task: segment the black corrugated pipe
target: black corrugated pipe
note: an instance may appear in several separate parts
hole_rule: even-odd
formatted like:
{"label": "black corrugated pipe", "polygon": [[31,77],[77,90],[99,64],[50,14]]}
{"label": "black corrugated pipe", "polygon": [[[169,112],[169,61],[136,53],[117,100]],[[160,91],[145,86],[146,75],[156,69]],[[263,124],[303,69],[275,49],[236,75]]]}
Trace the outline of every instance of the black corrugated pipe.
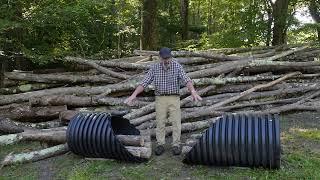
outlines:
{"label": "black corrugated pipe", "polygon": [[76,154],[87,157],[100,158],[108,158],[128,161],[139,162],[145,161],[146,159],[133,156],[131,153],[127,151],[123,144],[118,140],[117,141],[116,135],[122,134],[125,135],[140,135],[140,133],[128,120],[123,118],[119,116],[112,116],[107,113],[80,113],[73,117],[73,118],[69,124],[67,130],[67,143],[71,151]]}
{"label": "black corrugated pipe", "polygon": [[198,139],[196,144],[192,148],[186,155],[183,161],[190,164],[203,164],[208,165],[231,166],[261,167],[274,169],[280,167],[280,124],[279,116],[270,114],[264,115],[238,114],[229,114],[223,116],[218,120],[208,129],[203,133],[202,137]]}

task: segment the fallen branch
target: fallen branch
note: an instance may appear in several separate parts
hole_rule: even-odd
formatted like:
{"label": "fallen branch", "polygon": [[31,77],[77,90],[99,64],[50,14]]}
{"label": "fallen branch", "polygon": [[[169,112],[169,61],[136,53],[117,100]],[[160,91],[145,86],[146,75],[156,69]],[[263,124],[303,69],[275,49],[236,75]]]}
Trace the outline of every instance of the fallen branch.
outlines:
{"label": "fallen branch", "polygon": [[25,73],[11,72],[7,72],[4,74],[7,78],[15,80],[27,81],[43,83],[70,83],[74,84],[79,83],[107,83],[109,84],[116,83],[120,82],[120,80],[115,78],[113,78],[108,75],[103,74],[97,75],[79,75],[51,74],[41,74]]}
{"label": "fallen branch", "polygon": [[23,122],[38,122],[58,118],[60,112],[67,110],[67,106],[61,106],[41,107],[32,107],[24,105],[16,104],[16,106],[15,107],[11,106],[8,108],[6,106],[2,106],[0,107],[0,111],[1,117],[4,117]]}
{"label": "fallen branch", "polygon": [[125,79],[129,78],[129,76],[124,74],[115,72],[101,66],[91,61],[80,59],[82,58],[78,58],[72,57],[74,58],[68,57],[66,57],[65,60],[67,61],[76,62],[76,63],[88,65],[94,68],[103,73],[111,76],[116,78]]}
{"label": "fallen branch", "polygon": [[30,162],[34,162],[48,158],[59,155],[63,154],[69,151],[67,144],[61,144],[63,145],[59,145],[36,151],[28,152],[29,153],[11,154],[7,155],[4,159],[1,164],[3,166],[13,165],[13,164]]}

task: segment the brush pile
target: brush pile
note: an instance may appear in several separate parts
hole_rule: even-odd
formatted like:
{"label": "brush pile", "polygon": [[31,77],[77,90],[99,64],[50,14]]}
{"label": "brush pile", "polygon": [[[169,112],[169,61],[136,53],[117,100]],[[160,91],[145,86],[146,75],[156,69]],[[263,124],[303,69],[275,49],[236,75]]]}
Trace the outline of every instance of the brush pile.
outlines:
{"label": "brush pile", "polygon": [[[21,71],[5,72],[0,93],[0,132],[4,135],[0,136],[0,144],[10,144],[17,141],[26,140],[46,142],[50,147],[39,152],[30,152],[34,157],[26,161],[34,161],[64,153],[68,151],[65,138],[66,127],[71,118],[80,111],[100,111],[122,116],[126,118],[142,132],[155,136],[155,114],[153,86],[151,85],[139,96],[132,106],[127,106],[124,101],[142,80],[150,65],[159,61],[157,51],[146,51],[136,50],[133,57],[108,60],[97,60],[74,57],[65,57],[64,62],[68,68],[55,70],[49,69],[37,70],[30,72]],[[188,76],[192,79],[199,94],[204,99],[200,102],[193,102],[186,87],[181,88],[182,133],[189,133],[207,128],[221,115],[227,113],[288,113],[296,111],[320,111],[320,48],[313,45],[291,45],[289,46],[219,49],[193,52],[187,51],[172,51],[176,61],[182,65]],[[9,154],[2,165],[12,164],[14,155]],[[170,125],[167,129],[167,135],[171,133]]]}

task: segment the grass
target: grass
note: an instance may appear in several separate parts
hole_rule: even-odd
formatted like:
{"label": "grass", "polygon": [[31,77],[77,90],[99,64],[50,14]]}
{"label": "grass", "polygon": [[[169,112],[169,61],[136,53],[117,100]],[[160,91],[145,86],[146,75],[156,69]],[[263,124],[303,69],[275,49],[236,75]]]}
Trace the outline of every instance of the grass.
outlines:
{"label": "grass", "polygon": [[[173,157],[170,151],[166,151],[164,155],[159,157],[153,156],[151,160],[145,163],[135,163],[121,162],[113,160],[101,161],[93,161],[84,159],[71,153],[52,158],[34,163],[20,164],[14,166],[4,167],[0,170],[0,179],[74,179],[78,180],[87,179],[166,179],[263,179],[320,179],[320,153],[319,149],[320,131],[314,127],[302,127],[292,126],[286,129],[281,133],[282,153],[281,169],[277,170],[269,170],[260,168],[224,167],[211,167],[200,165],[190,165],[182,164],[182,157]],[[0,159],[2,159],[11,152],[17,152],[28,151],[41,148],[40,143],[18,143],[20,144],[11,145],[0,148]]]}
{"label": "grass", "polygon": [[297,129],[296,131],[297,135],[305,139],[317,141],[320,141],[320,130],[316,129]]}

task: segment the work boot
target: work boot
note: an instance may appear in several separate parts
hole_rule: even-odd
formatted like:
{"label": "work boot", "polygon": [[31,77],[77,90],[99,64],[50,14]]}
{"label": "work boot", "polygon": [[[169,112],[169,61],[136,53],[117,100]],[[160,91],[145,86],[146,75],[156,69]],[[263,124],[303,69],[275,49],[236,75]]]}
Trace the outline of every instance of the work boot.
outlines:
{"label": "work boot", "polygon": [[165,150],[163,145],[158,145],[155,149],[155,155],[159,156],[159,155],[163,154]]}
{"label": "work boot", "polygon": [[172,151],[173,155],[180,155],[181,153],[181,147],[178,145],[176,145],[172,147]]}

